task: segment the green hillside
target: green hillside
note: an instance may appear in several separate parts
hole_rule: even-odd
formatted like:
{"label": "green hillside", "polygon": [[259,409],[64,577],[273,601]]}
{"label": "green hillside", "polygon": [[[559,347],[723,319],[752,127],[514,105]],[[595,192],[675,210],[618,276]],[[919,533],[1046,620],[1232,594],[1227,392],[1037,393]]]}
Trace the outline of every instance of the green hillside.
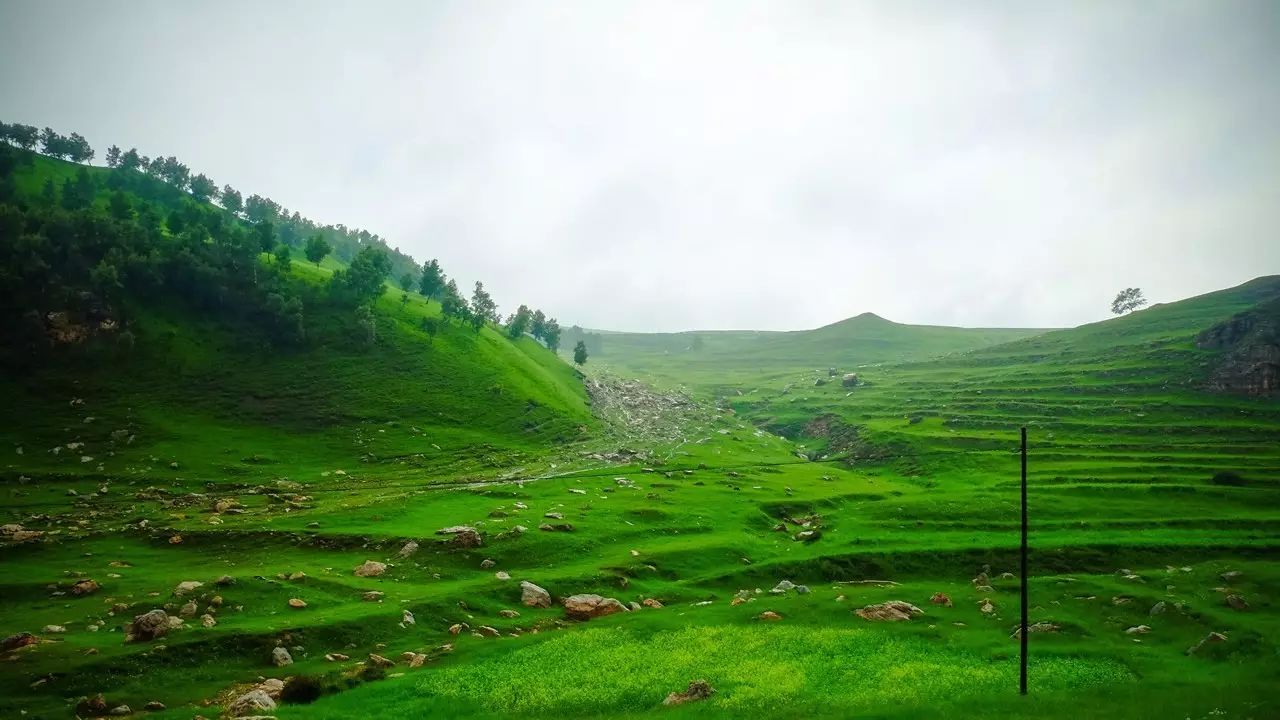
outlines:
{"label": "green hillside", "polygon": [[920,360],[965,351],[1040,334],[1042,329],[979,329],[898,324],[868,312],[854,317],[813,330],[780,332],[729,331],[693,331],[678,333],[628,333],[597,331],[595,361],[624,372],[665,383],[684,383],[696,388],[720,391],[802,370],[836,367],[841,373],[855,370],[862,365]]}

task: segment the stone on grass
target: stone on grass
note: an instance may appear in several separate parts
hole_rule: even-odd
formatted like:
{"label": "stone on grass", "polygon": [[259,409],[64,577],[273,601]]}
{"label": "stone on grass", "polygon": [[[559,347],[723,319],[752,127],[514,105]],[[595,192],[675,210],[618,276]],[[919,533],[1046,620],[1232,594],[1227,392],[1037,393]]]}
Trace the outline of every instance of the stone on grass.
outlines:
{"label": "stone on grass", "polygon": [[1248,602],[1241,596],[1237,594],[1230,594],[1226,596],[1225,601],[1226,605],[1236,610],[1247,610],[1249,606]]}
{"label": "stone on grass", "polygon": [[523,605],[530,607],[537,607],[546,608],[551,606],[551,597],[547,590],[537,585],[527,581],[520,582],[521,594],[521,601]]}
{"label": "stone on grass", "polygon": [[283,647],[275,647],[272,651],[271,656],[273,664],[279,667],[287,666],[293,663],[293,659],[287,649]]}
{"label": "stone on grass", "polygon": [[628,608],[615,598],[605,598],[596,594],[578,594],[563,598],[562,603],[569,617],[578,620],[586,620],[620,612],[626,612]]}
{"label": "stone on grass", "polygon": [[86,578],[78,580],[71,588],[71,594],[75,596],[84,596],[96,592],[100,589],[100,585],[94,580]]}
{"label": "stone on grass", "polygon": [[289,607],[296,609],[301,609],[307,607],[307,603],[303,600],[299,598],[290,598],[287,603]]}
{"label": "stone on grass", "polygon": [[704,680],[697,680],[689,683],[687,689],[682,692],[671,692],[662,703],[667,706],[680,705],[689,702],[703,700],[711,696],[716,691]]}
{"label": "stone on grass", "polygon": [[386,571],[387,565],[384,563],[367,559],[363,564],[354,568],[353,572],[356,577],[374,577],[382,575]]}
{"label": "stone on grass", "polygon": [[260,714],[261,711],[268,711],[276,709],[276,703],[266,692],[260,689],[255,689],[241,695],[229,704],[227,709],[229,714],[234,717],[241,717]]}
{"label": "stone on grass", "polygon": [[759,620],[768,621],[778,621],[782,619],[781,615],[773,611],[765,611],[757,616]]}
{"label": "stone on grass", "polygon": [[149,641],[167,634],[171,627],[169,615],[163,610],[155,609],[143,614],[135,616],[132,622],[126,626],[126,642],[138,642]]}
{"label": "stone on grass", "polygon": [[418,542],[410,540],[404,545],[397,554],[397,557],[402,558],[406,558],[412,555],[418,551],[419,547]]}
{"label": "stone on grass", "polygon": [[923,610],[907,602],[895,600],[891,600],[883,603],[866,606],[855,611],[858,616],[866,620],[881,622],[892,622],[909,620],[915,615],[924,614]]}
{"label": "stone on grass", "polygon": [[953,604],[949,596],[944,593],[938,592],[933,595],[930,600],[931,604],[940,605],[946,607],[952,607]]}
{"label": "stone on grass", "polygon": [[180,597],[188,594],[203,586],[203,583],[198,581],[183,581],[176,586],[173,592],[174,595]]}

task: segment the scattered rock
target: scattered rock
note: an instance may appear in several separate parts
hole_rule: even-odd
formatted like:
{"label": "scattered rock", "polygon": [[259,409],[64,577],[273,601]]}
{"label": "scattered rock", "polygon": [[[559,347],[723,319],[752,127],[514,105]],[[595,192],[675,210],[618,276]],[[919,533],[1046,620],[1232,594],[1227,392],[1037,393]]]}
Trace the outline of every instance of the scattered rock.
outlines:
{"label": "scattered rock", "polygon": [[303,600],[298,598],[291,598],[287,601],[289,607],[296,609],[302,609],[307,607],[307,603]]}
{"label": "scattered rock", "polygon": [[1225,604],[1233,609],[1241,611],[1249,609],[1249,604],[1243,597],[1237,594],[1228,594],[1225,599]]}
{"label": "scattered rock", "polygon": [[109,707],[102,693],[100,693],[94,696],[82,698],[76,705],[76,712],[77,716],[86,717],[100,717],[105,715],[108,711]]}
{"label": "scattered rock", "polygon": [[437,530],[435,534],[451,536],[448,544],[458,547],[465,548],[478,547],[482,545],[482,538],[479,532],[474,527],[466,526],[453,526]]}
{"label": "scattered rock", "polygon": [[204,628],[211,628],[217,625],[217,622],[213,615],[208,614],[201,615],[201,623]]}
{"label": "scattered rock", "polygon": [[1240,578],[1243,574],[1241,571],[1228,571],[1219,575],[1224,582],[1230,583]]}
{"label": "scattered rock", "polygon": [[62,634],[66,632],[66,626],[49,624],[43,627],[42,632],[46,634]]}
{"label": "scattered rock", "polygon": [[203,583],[198,581],[183,581],[178,584],[173,591],[173,595],[181,597],[190,593],[203,586]]}
{"label": "scattered rock", "polygon": [[194,600],[190,600],[181,607],[179,611],[179,616],[183,618],[194,618],[198,612],[198,607]]}
{"label": "scattered rock", "polygon": [[984,599],[979,606],[980,611],[984,614],[993,614],[995,611],[995,607],[989,599]]}
{"label": "scattered rock", "polygon": [[574,530],[574,526],[569,523],[559,523],[555,524],[543,523],[539,525],[539,530],[550,532],[571,532]]}
{"label": "scattered rock", "polygon": [[158,711],[165,710],[166,708],[165,704],[159,701],[151,701],[144,706],[144,710],[151,711],[153,712]]}
{"label": "scattered rock", "polygon": [[759,620],[766,621],[778,621],[782,620],[782,616],[774,611],[766,611],[761,613],[757,616]]}
{"label": "scattered rock", "polygon": [[149,641],[167,634],[171,627],[170,618],[164,610],[155,609],[148,612],[134,617],[133,621],[126,626],[126,642],[134,642]]}
{"label": "scattered rock", "polygon": [[353,572],[356,577],[375,577],[380,576],[387,570],[387,564],[371,560],[366,560],[363,564],[354,568]]}
{"label": "scattered rock", "polygon": [[796,585],[788,580],[781,580],[774,588],[769,591],[773,594],[784,594],[790,590],[795,589]]}
{"label": "scattered rock", "polygon": [[488,559],[484,559],[479,566],[483,569],[490,569],[496,566],[495,560]]}
{"label": "scattered rock", "polygon": [[479,634],[485,637],[499,637],[500,633],[497,629],[490,626],[482,626],[478,628]]}
{"label": "scattered rock", "polygon": [[1167,605],[1165,601],[1159,601],[1152,606],[1149,612],[1150,617],[1162,614],[1167,611]]}
{"label": "scattered rock", "polygon": [[87,579],[81,579],[72,585],[70,592],[75,596],[83,596],[91,594],[99,590],[100,586],[95,580]]}
{"label": "scattered rock", "polygon": [[1201,647],[1207,643],[1214,643],[1225,642],[1228,638],[1223,634],[1216,632],[1211,632],[1186,651],[1186,655],[1191,655],[1198,651]]}
{"label": "scattered rock", "polygon": [[416,624],[415,618],[412,612],[407,609],[402,611],[402,625],[412,625]]}
{"label": "scattered rock", "polygon": [[458,635],[464,630],[469,628],[465,623],[457,623],[452,625],[448,628],[448,632],[453,635]]}
{"label": "scattered rock", "polygon": [[1137,625],[1129,628],[1125,630],[1125,633],[1130,635],[1141,634],[1146,634],[1150,632],[1151,628],[1145,625]]}
{"label": "scattered rock", "polygon": [[0,651],[6,652],[37,643],[39,638],[29,632],[21,632],[5,637],[0,643]]}
{"label": "scattered rock", "polygon": [[626,612],[628,608],[615,598],[605,598],[596,594],[578,594],[564,598],[562,602],[568,617],[579,620],[586,620],[620,612]]}
{"label": "scattered rock", "polygon": [[508,572],[502,571],[497,571],[495,574],[495,578],[501,581],[510,581],[511,577]]}
{"label": "scattered rock", "polygon": [[220,586],[228,586],[233,584],[236,582],[234,578],[228,575],[222,575],[215,581],[215,585]]}
{"label": "scattered rock", "polygon": [[642,605],[649,608],[654,609],[660,609],[664,607],[662,603],[656,599],[652,598],[647,598],[643,601]]}
{"label": "scattered rock", "polygon": [[131,708],[127,705],[120,705],[110,710],[108,715],[117,716],[123,716],[131,714],[132,712]]}
{"label": "scattered rock", "polygon": [[276,709],[276,703],[266,692],[260,689],[255,689],[241,695],[229,704],[227,710],[232,717],[241,717],[258,714],[262,711],[268,711]]}
{"label": "scattered rock", "polygon": [[401,548],[397,554],[397,557],[402,558],[406,558],[412,555],[418,551],[419,547],[418,542],[410,540]]}
{"label": "scattered rock", "polygon": [[520,616],[520,613],[518,611],[511,609],[504,609],[499,612],[500,617],[510,619],[515,618]]}
{"label": "scattered rock", "polygon": [[368,656],[367,664],[375,667],[386,668],[391,667],[395,665],[394,661],[378,654],[370,653]]}
{"label": "scattered rock", "polygon": [[349,660],[349,656],[339,653],[328,653],[324,656],[326,660],[332,662],[341,662]]}
{"label": "scattered rock", "polygon": [[946,607],[952,607],[953,605],[952,600],[944,593],[938,592],[933,595],[930,600],[931,604],[940,605]]}
{"label": "scattered rock", "polygon": [[382,600],[384,596],[384,593],[380,591],[368,591],[362,594],[362,599],[366,601],[374,602]]}
{"label": "scattered rock", "polygon": [[[1060,631],[1060,626],[1050,622],[1037,622],[1028,626],[1028,634],[1043,633],[1055,633]],[[1016,639],[1021,637],[1021,624],[1015,627],[1011,636]]]}
{"label": "scattered rock", "polygon": [[662,703],[666,706],[679,705],[689,702],[704,700],[716,692],[705,680],[697,680],[689,683],[687,689],[682,692],[671,692]]}
{"label": "scattered rock", "polygon": [[520,582],[521,594],[521,601],[523,605],[530,607],[537,607],[546,608],[551,606],[551,597],[547,590],[539,586],[527,581]]}
{"label": "scattered rock", "polygon": [[286,666],[293,663],[293,659],[287,648],[277,646],[272,650],[271,657],[273,664],[278,667]]}
{"label": "scattered rock", "polygon": [[909,620],[915,615],[924,614],[922,609],[904,601],[892,600],[883,603],[866,606],[855,611],[858,616],[870,621],[880,621],[889,622]]}

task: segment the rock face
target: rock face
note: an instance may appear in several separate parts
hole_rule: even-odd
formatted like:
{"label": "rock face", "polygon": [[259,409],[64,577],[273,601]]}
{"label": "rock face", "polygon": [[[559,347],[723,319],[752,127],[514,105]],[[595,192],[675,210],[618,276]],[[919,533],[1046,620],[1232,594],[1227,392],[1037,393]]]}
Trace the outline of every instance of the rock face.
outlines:
{"label": "rock face", "polygon": [[858,616],[870,621],[890,622],[910,620],[913,616],[924,614],[921,609],[909,603],[894,600],[879,604],[869,605],[855,611]]}
{"label": "rock face", "polygon": [[1197,348],[1221,351],[1206,382],[1206,387],[1212,391],[1267,397],[1280,396],[1280,297],[1276,297],[1249,310],[1238,314],[1202,332],[1196,339]]}
{"label": "rock face", "polygon": [[170,628],[170,618],[164,610],[156,609],[143,614],[135,616],[132,622],[127,625],[125,642],[140,642],[149,641],[167,634]]}
{"label": "rock face", "polygon": [[527,581],[520,582],[521,594],[521,601],[525,606],[546,608],[551,606],[551,596],[544,588]]}
{"label": "rock face", "polygon": [[682,692],[673,692],[668,695],[662,705],[680,705],[689,702],[703,700],[711,696],[715,691],[706,680],[698,680],[690,682],[686,690]]}
{"label": "rock face", "polygon": [[578,594],[567,597],[562,600],[567,615],[571,618],[579,620],[586,620],[620,612],[628,612],[627,607],[615,598],[607,598],[594,594]]}
{"label": "rock face", "polygon": [[355,576],[360,577],[374,577],[382,575],[386,571],[387,565],[383,563],[371,560],[367,560],[361,565],[356,567],[353,571]]}
{"label": "rock face", "polygon": [[242,717],[262,714],[262,711],[270,711],[276,709],[276,703],[266,692],[260,689],[255,689],[244,694],[235,699],[228,707],[228,713],[234,717]]}

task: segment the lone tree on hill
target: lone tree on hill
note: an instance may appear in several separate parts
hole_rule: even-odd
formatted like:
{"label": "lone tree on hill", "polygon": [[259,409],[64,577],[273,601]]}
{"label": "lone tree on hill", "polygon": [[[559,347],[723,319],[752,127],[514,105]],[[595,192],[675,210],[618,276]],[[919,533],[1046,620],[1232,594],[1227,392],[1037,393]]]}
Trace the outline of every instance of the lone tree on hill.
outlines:
{"label": "lone tree on hill", "polygon": [[437,260],[433,259],[423,264],[419,282],[419,293],[430,299],[437,298],[445,288],[446,280]]}
{"label": "lone tree on hill", "polygon": [[574,349],[573,359],[576,364],[580,366],[586,364],[588,357],[588,352],[584,341],[579,340]]}
{"label": "lone tree on hill", "polygon": [[307,260],[313,262],[317,267],[324,258],[330,253],[332,249],[328,242],[321,235],[317,234],[311,236],[307,241],[304,248],[304,253]]}
{"label": "lone tree on hill", "polygon": [[1128,288],[1117,294],[1111,305],[1111,311],[1113,314],[1120,315],[1136,310],[1148,304],[1148,302],[1143,296],[1141,289],[1137,288]]}

